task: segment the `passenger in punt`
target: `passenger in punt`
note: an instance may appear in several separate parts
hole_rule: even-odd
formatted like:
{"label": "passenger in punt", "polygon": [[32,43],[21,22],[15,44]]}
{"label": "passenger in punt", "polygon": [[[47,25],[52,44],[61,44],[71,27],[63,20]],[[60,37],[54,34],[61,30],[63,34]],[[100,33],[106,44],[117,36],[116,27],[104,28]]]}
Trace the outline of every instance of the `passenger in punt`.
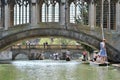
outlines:
{"label": "passenger in punt", "polygon": [[93,55],[93,61],[97,61],[96,60],[98,56],[99,55],[95,52]]}
{"label": "passenger in punt", "polygon": [[85,50],[82,52],[83,56],[83,60],[81,61],[85,61],[88,60],[87,55],[87,51]]}
{"label": "passenger in punt", "polygon": [[68,55],[66,55],[66,61],[70,61],[70,56]]}
{"label": "passenger in punt", "polygon": [[99,55],[97,55],[96,61],[97,63],[101,63],[101,56]]}

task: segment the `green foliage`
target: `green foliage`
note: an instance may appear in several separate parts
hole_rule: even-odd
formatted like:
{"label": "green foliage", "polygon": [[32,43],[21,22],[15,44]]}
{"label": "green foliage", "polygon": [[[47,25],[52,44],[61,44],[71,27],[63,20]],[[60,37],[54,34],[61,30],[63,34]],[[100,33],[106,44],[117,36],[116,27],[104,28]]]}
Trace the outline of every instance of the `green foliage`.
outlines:
{"label": "green foliage", "polygon": [[78,5],[79,7],[79,12],[80,12],[79,16],[75,19],[76,23],[83,24],[87,25],[88,23],[88,4],[86,2],[82,2],[84,3]]}
{"label": "green foliage", "polygon": [[41,38],[39,44],[42,44],[48,42],[49,45],[51,43],[50,38]]}
{"label": "green foliage", "polygon": [[26,45],[26,41],[22,41],[22,45]]}
{"label": "green foliage", "polygon": [[83,48],[87,50],[88,52],[92,53],[93,52],[93,48],[92,48],[88,46],[89,45],[81,44]]}
{"label": "green foliage", "polygon": [[39,44],[44,44],[42,43],[48,42],[48,44],[57,44],[62,45],[60,44],[69,45],[75,45],[76,43],[76,41],[70,39],[62,38],[53,38],[53,42],[51,39],[52,38],[41,38]]}

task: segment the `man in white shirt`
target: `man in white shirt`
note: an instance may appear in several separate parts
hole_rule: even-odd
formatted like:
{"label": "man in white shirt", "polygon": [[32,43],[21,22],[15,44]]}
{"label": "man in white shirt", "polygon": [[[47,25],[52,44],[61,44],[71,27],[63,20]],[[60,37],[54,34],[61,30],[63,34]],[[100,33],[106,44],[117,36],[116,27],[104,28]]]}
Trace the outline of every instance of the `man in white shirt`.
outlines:
{"label": "man in white shirt", "polygon": [[105,42],[107,40],[103,39],[101,43],[100,41],[100,54],[102,62],[103,63],[106,61],[107,55],[106,51]]}

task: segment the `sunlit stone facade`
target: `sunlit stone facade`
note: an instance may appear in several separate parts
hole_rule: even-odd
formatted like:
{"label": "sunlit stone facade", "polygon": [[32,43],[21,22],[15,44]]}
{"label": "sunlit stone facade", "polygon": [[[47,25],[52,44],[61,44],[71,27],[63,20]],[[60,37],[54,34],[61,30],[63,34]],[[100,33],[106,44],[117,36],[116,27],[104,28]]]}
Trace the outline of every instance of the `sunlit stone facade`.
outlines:
{"label": "sunlit stone facade", "polygon": [[62,25],[67,25],[70,23],[79,23],[83,24],[88,25],[93,29],[95,28],[93,27],[98,27],[103,26],[103,27],[108,29],[109,30],[114,30],[119,31],[120,27],[120,0],[1,0],[0,3],[0,28],[8,29],[8,27],[13,27],[11,26],[16,25],[30,23],[33,25],[38,23],[41,22],[59,22],[61,26]]}

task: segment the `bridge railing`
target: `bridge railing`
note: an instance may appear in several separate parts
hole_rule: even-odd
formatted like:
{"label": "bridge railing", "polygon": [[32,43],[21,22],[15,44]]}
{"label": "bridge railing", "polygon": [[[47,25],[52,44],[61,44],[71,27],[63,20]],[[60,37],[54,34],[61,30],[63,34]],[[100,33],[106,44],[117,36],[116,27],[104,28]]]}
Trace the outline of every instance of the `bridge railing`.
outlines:
{"label": "bridge railing", "polygon": [[18,50],[23,49],[75,49],[73,50],[84,49],[79,45],[14,45],[10,48],[13,50],[18,49]]}

